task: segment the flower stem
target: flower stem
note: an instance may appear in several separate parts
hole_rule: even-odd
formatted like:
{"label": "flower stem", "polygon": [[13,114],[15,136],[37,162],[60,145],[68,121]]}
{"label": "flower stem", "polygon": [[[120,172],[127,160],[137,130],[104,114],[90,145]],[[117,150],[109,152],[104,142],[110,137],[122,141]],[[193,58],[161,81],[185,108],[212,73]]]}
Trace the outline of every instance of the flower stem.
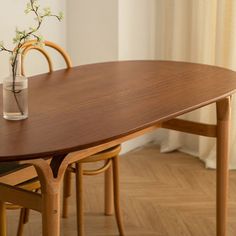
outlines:
{"label": "flower stem", "polygon": [[18,99],[17,94],[18,94],[23,90],[16,91],[16,81],[17,65],[17,60],[19,53],[18,49],[17,51],[12,64],[12,73],[13,79],[12,90],[17,106],[22,116],[23,115],[24,115],[23,109],[22,109]]}
{"label": "flower stem", "polygon": [[[12,91],[14,95],[15,100],[18,108],[22,116],[23,114],[24,116],[24,113],[18,100],[17,95],[18,94],[22,91],[19,92],[19,93],[14,92],[16,91]],[[13,81],[13,83],[14,83],[14,82]]]}

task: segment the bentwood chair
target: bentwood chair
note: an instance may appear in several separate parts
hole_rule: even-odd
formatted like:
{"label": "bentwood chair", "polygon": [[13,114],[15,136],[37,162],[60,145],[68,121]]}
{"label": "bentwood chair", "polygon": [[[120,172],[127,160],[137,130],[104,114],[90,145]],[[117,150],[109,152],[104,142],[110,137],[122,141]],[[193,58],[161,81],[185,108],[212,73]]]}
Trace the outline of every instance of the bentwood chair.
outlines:
{"label": "bentwood chair", "polygon": [[[87,158],[75,164],[75,168],[72,164],[66,172],[64,181],[63,208],[63,217],[67,219],[68,213],[68,200],[71,194],[71,173],[75,173],[76,177],[77,220],[78,231],[78,235],[81,236],[83,235],[83,198],[82,178],[83,174],[88,175],[93,175],[105,172],[105,215],[112,215],[113,199],[114,199],[115,212],[120,235],[124,235],[123,230],[120,211],[119,198],[119,179],[118,156],[122,146],[119,145],[109,149]],[[37,46],[36,41],[32,40],[33,41],[26,42],[22,47],[22,71],[24,75],[24,59],[27,53],[31,50],[36,50],[44,55],[48,63],[50,72],[54,71],[51,59],[45,48]],[[64,50],[57,45],[48,41],[44,41],[45,47],[50,47],[54,49],[61,54],[64,59],[66,63],[67,68],[70,68],[72,65],[71,61],[69,57],[64,51]],[[105,162],[103,167],[93,171],[86,171],[82,169],[82,164],[90,162]],[[28,211],[25,208],[22,214],[26,219]],[[113,175],[114,189],[112,182],[112,166],[113,168]],[[76,153],[72,153],[74,154],[69,155],[76,155]]]}
{"label": "bentwood chair", "polygon": [[[21,188],[28,191],[38,191],[40,188],[40,184],[37,178],[37,174],[33,166],[29,166],[21,165],[17,163],[9,163],[0,163],[0,183],[10,185]],[[18,227],[17,236],[22,236],[23,234],[24,225],[28,222],[29,214],[29,209],[22,208],[22,207],[11,204],[3,203],[5,202],[0,202],[0,236],[4,236],[7,235],[6,216],[6,209],[17,209],[21,208],[20,218]],[[49,67],[49,71],[53,71],[52,61],[47,51],[37,45],[35,40],[31,40],[33,41],[29,41],[22,45],[21,50],[22,48],[22,74],[24,74],[24,65],[23,67],[24,58],[30,50],[34,49],[40,52],[44,55],[47,60]],[[53,43],[46,41],[44,45],[53,48],[61,54],[65,61],[68,68],[71,67],[71,62],[69,56],[58,46]],[[4,196],[8,200],[17,196],[10,196]]]}
{"label": "bentwood chair", "polygon": [[[71,195],[71,173],[75,173],[76,185],[77,214],[77,224],[78,236],[84,236],[83,211],[83,175],[87,175],[91,176],[96,175],[103,173],[105,174],[105,190],[105,197],[104,201],[105,205],[105,215],[112,215],[113,207],[113,203],[114,201],[115,214],[118,227],[120,235],[124,236],[124,231],[121,217],[120,206],[120,201],[119,178],[119,155],[121,148],[120,144],[118,146],[111,148],[99,153],[81,160],[75,164],[75,168],[71,165],[67,170],[64,180],[63,205],[63,217],[67,219],[68,213],[68,199]],[[100,162],[104,162],[103,166],[97,169],[93,170],[85,170],[82,164],[95,162]],[[112,181],[112,175],[113,177],[113,184]]]}
{"label": "bentwood chair", "polygon": [[[20,164],[10,162],[12,163],[1,163],[0,168],[0,181],[1,183],[21,188],[25,190],[32,191],[37,191],[40,187],[39,181],[37,179],[37,174],[33,166],[20,165]],[[22,207],[11,204],[9,204],[4,202],[0,202],[0,236],[6,236],[7,234],[6,210],[7,209],[12,209],[10,210],[19,209]],[[21,236],[23,235],[23,231],[24,223],[25,225],[28,221],[29,212],[28,209],[22,209],[21,211],[19,223],[18,225],[17,236]],[[10,198],[18,197],[10,195],[9,196],[5,196],[6,200],[10,200]]]}

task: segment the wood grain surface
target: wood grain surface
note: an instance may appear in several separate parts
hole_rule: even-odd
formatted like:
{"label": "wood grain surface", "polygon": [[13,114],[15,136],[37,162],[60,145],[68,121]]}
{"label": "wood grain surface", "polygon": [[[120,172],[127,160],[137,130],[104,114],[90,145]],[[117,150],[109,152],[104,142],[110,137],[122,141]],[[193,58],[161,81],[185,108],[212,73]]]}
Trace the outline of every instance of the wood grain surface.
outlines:
{"label": "wood grain surface", "polygon": [[7,121],[0,117],[0,161],[23,160],[67,153],[91,147],[108,142],[170,119],[219,100],[234,93],[236,88],[236,72],[221,68],[212,66],[180,62],[158,61],[128,61],[126,62],[114,62],[86,65],[32,77],[29,81],[29,119],[21,121]]}

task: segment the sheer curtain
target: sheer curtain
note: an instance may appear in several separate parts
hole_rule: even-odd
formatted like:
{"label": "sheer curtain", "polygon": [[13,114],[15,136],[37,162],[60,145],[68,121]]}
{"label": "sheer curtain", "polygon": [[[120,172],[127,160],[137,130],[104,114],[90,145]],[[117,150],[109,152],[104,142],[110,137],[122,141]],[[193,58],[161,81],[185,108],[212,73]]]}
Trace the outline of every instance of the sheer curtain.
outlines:
{"label": "sheer curtain", "polygon": [[[224,67],[231,69],[236,70],[236,0],[156,0],[157,15],[156,38],[156,46],[155,50],[157,59],[185,61],[200,63],[211,64]],[[166,152],[179,149],[197,156],[205,162],[207,168],[215,168],[216,151],[214,139],[199,137],[192,135],[188,135],[173,131],[168,131],[167,139],[162,142],[161,151]],[[181,117],[186,119],[210,123],[215,123],[215,105],[211,105],[207,107]],[[236,169],[236,102],[233,96],[232,109],[232,119],[230,159],[230,168]]]}

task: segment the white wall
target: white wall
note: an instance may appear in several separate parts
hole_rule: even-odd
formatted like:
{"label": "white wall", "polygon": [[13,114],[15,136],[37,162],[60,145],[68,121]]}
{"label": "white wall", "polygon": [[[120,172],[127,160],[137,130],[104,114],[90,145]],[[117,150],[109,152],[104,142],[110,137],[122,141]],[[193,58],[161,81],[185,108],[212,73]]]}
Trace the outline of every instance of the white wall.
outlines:
{"label": "white wall", "polygon": [[[25,6],[28,1],[26,0],[8,0],[1,3],[0,26],[0,41],[3,40],[6,46],[12,47],[12,40],[16,26],[20,28],[20,29],[24,29],[30,26],[34,25],[34,16],[30,15],[25,15],[24,12]],[[46,38],[55,42],[64,47],[66,46],[66,20],[60,23],[55,19],[48,19],[48,20],[40,32],[41,34],[46,36]],[[28,74],[33,74],[42,72],[45,68],[45,64],[43,60],[38,58],[39,57],[35,55],[31,55],[27,61],[26,60],[26,65]],[[61,11],[66,12],[66,0],[39,0],[42,7],[46,6],[50,6],[55,13]],[[8,55],[1,52],[0,57],[0,78],[7,76],[9,71]],[[56,68],[61,65],[60,61],[56,59]],[[37,61],[37,64],[34,62]]]}
{"label": "white wall", "polygon": [[74,65],[116,60],[118,59],[118,0],[70,0],[67,2],[68,22],[68,27],[67,31],[68,35],[68,50],[72,58]]}
{"label": "white wall", "polygon": [[140,59],[155,59],[155,49],[156,41],[155,43],[156,31],[156,0],[119,0],[119,60],[127,60],[131,59],[135,60]]}

